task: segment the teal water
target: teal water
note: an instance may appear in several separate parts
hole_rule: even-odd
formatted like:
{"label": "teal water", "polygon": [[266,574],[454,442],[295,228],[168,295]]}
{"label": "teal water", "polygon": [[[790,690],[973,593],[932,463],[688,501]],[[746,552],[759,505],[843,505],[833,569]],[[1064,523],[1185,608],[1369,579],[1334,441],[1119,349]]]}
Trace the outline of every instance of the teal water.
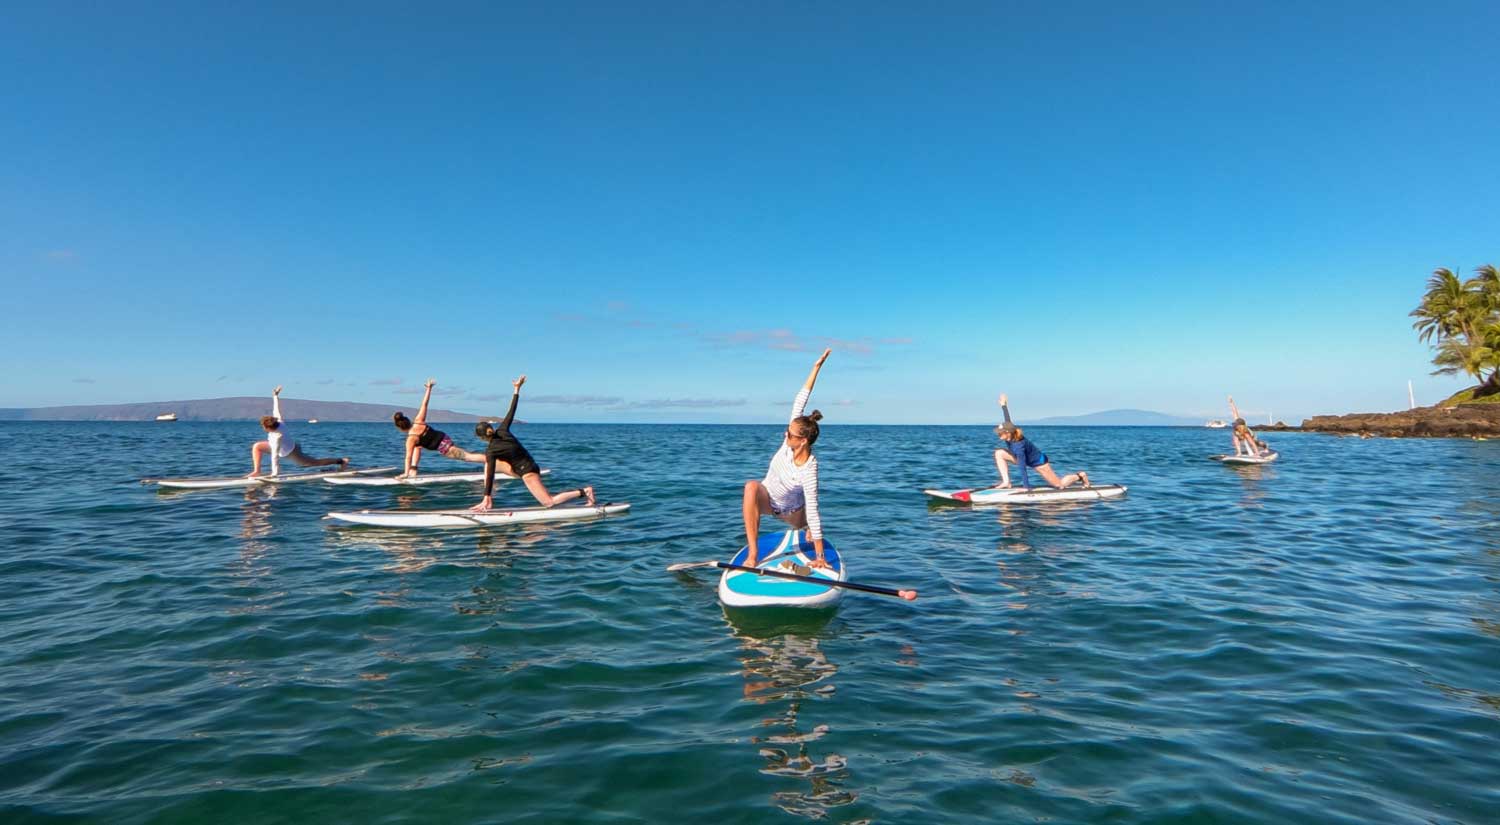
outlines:
{"label": "teal water", "polygon": [[[1222,430],[1034,427],[1029,433],[1063,470],[1083,465],[1098,482],[1130,485],[1122,501],[996,511],[930,507],[919,490],[990,483],[993,436],[983,427],[827,427],[819,444],[825,523],[857,581],[920,589],[917,603],[852,593],[832,616],[728,618],[715,600],[713,573],[667,574],[667,563],[724,558],[740,545],[739,484],[764,472],[780,427],[528,425],[518,431],[560,489],[592,481],[605,499],[633,502],[630,514],[587,523],[432,533],[330,527],[318,517],[335,508],[461,506],[477,499],[475,488],[357,489],[321,484],[164,494],[136,483],[143,476],[243,473],[256,424],[6,423],[0,428],[0,822],[36,822],[905,822],[1497,823],[1500,808],[1500,442],[1341,439],[1304,433],[1270,436],[1281,462],[1236,470],[1205,459],[1229,444]],[[296,430],[308,450],[388,465],[400,453],[396,431],[384,424],[321,424]],[[525,490],[511,482],[497,502],[527,504]],[[429,455],[423,469],[464,468]]]}

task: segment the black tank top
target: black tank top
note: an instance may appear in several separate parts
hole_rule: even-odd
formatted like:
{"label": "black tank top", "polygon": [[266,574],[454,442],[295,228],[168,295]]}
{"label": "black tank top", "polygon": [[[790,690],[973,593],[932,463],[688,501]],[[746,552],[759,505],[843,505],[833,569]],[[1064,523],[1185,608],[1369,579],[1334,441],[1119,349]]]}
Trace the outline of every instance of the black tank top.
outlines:
{"label": "black tank top", "polygon": [[436,450],[441,442],[445,437],[445,433],[429,426],[418,439],[418,446],[430,450]]}

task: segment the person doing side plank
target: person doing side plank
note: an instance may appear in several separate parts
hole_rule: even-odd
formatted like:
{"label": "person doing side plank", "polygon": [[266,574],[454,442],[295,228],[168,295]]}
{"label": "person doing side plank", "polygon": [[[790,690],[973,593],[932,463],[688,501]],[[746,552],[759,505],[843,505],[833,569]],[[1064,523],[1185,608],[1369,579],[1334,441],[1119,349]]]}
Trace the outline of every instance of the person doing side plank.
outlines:
{"label": "person doing side plank", "polygon": [[1265,441],[1259,440],[1249,428],[1246,421],[1240,414],[1232,396],[1228,396],[1228,401],[1233,417],[1233,427],[1231,437],[1236,456],[1243,455],[1258,457],[1269,454],[1271,450]]}
{"label": "person doing side plank", "polygon": [[492,494],[496,470],[520,477],[537,501],[545,507],[551,507],[584,496],[591,507],[595,504],[594,487],[588,486],[552,495],[542,481],[539,467],[532,457],[510,431],[517,407],[520,389],[527,377],[522,375],[512,383],[514,391],[509,408],[503,420],[497,423],[481,422],[476,426],[476,435],[488,441],[485,457],[485,486],[482,501],[470,509],[474,512],[485,512],[492,509]]}
{"label": "person doing side plank", "polygon": [[273,390],[273,415],[261,417],[260,422],[267,435],[267,440],[255,443],[252,447],[252,470],[246,477],[259,477],[263,454],[270,454],[271,476],[280,475],[280,458],[289,458],[301,466],[349,465],[349,458],[313,458],[303,453],[298,444],[288,433],[282,419],[279,403],[279,394],[283,387],[279,385]]}
{"label": "person doing side plank", "polygon": [[415,478],[418,474],[422,449],[432,450],[450,459],[474,463],[485,463],[484,453],[470,452],[457,446],[447,434],[426,424],[426,417],[435,381],[429,378],[425,385],[425,393],[415,420],[409,419],[400,411],[393,415],[394,426],[407,434],[403,454],[403,472],[396,478],[401,479]]}
{"label": "person doing side plank", "polygon": [[796,529],[806,528],[814,544],[815,558],[809,566],[820,568],[829,568],[824,556],[824,541],[818,503],[818,462],[811,449],[819,434],[818,422],[823,416],[817,409],[807,416],[803,413],[822,366],[832,351],[826,348],[813,366],[801,391],[795,396],[790,419],[782,444],[771,460],[766,476],[760,481],[747,481],[744,486],[742,509],[748,552],[744,566],[756,566],[759,521],[763,515],[773,515]]}

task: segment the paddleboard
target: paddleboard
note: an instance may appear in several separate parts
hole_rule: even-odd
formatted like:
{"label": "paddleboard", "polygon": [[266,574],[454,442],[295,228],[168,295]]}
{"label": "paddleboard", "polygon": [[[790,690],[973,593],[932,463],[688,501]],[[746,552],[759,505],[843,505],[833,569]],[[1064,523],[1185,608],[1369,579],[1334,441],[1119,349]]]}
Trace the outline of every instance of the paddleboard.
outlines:
{"label": "paddleboard", "polygon": [[1279,453],[1274,451],[1260,456],[1240,455],[1217,455],[1209,457],[1225,464],[1234,465],[1257,465],[1270,463],[1279,458]]}
{"label": "paddleboard", "polygon": [[[324,477],[328,484],[348,486],[423,486],[450,483],[473,482],[482,482],[484,478],[484,471],[471,472],[419,475],[414,478],[402,479],[395,477]],[[496,481],[516,480],[517,476],[496,472]],[[552,469],[542,469],[540,475],[549,475]]]}
{"label": "paddleboard", "polygon": [[141,484],[154,484],[162,488],[177,489],[203,489],[242,488],[267,483],[279,484],[320,480],[330,478],[396,472],[396,467],[315,471],[293,473],[283,473],[275,477],[264,475],[254,477],[238,476],[202,478],[152,478],[142,479]]}
{"label": "paddleboard", "polygon": [[1096,484],[1088,488],[1075,486],[1059,490],[1051,487],[1036,487],[1029,489],[1022,487],[973,489],[950,491],[927,489],[923,491],[927,496],[940,500],[973,505],[1025,504],[1078,501],[1091,501],[1123,497],[1128,489],[1125,485],[1104,485]]}
{"label": "paddleboard", "polygon": [[277,476],[263,476],[260,480],[270,484],[283,484],[342,478],[349,478],[379,476],[385,476],[400,469],[391,465],[387,467],[356,469],[350,469],[338,471],[288,474],[284,473]]}
{"label": "paddleboard", "polygon": [[[844,593],[844,589],[732,570],[724,570],[718,586],[718,597],[726,607],[777,607],[824,608],[836,605]],[[810,569],[809,565],[815,554],[812,542],[802,529],[760,536],[757,542],[758,552],[757,565],[779,569],[789,573],[841,581],[847,580],[847,572],[841,556],[830,541],[824,540],[825,560],[831,565],[830,569]],[[743,565],[749,555],[746,545],[733,558],[730,563]]]}
{"label": "paddleboard", "polygon": [[622,513],[630,508],[630,503],[602,503],[593,506],[566,504],[551,508],[535,507],[506,509],[496,508],[484,513],[471,512],[467,509],[433,510],[364,510],[345,512],[330,512],[323,519],[357,525],[405,528],[468,528],[519,523],[580,520]]}

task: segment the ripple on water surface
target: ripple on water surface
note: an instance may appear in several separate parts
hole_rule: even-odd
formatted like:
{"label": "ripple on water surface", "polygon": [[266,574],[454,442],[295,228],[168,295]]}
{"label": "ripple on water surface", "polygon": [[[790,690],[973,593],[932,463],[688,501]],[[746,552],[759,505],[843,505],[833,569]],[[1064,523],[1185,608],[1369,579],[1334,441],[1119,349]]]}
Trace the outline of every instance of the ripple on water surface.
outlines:
{"label": "ripple on water surface", "polygon": [[[560,489],[593,482],[605,499],[633,502],[629,515],[584,523],[428,533],[331,527],[319,518],[330,509],[463,506],[478,497],[472,486],[394,491],[315,484],[169,494],[138,485],[141,476],[241,473],[255,424],[0,423],[0,518],[10,539],[0,562],[0,812],[6,821],[683,821],[1494,822],[1500,794],[1500,442],[1346,440],[1297,433],[1275,436],[1278,464],[1234,469],[1207,460],[1227,436],[1190,429],[1032,428],[1060,469],[1085,467],[1098,482],[1130,485],[1122,501],[984,510],[930,505],[919,490],[989,483],[993,437],[985,427],[827,427],[819,443],[825,523],[859,581],[919,588],[917,604],[853,593],[836,612],[748,615],[716,605],[713,571],[666,574],[666,564],[726,557],[738,544],[740,483],[763,473],[780,427],[525,425],[521,433]],[[316,450],[386,464],[400,447],[390,426],[321,424],[299,432]],[[96,471],[81,477],[26,446],[105,439]],[[508,483],[499,500],[524,504],[526,491]]]}

